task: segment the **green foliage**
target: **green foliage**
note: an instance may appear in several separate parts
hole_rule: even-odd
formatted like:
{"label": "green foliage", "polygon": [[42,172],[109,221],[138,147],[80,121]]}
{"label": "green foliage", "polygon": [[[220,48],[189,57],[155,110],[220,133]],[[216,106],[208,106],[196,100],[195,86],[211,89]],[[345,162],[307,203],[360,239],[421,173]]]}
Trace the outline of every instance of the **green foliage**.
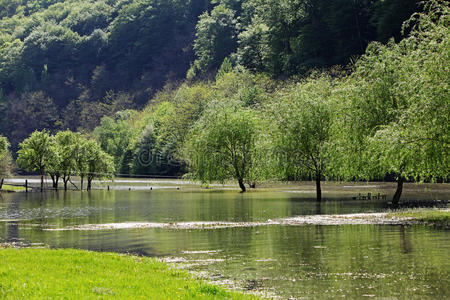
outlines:
{"label": "green foliage", "polygon": [[81,134],[72,132],[68,130],[58,132],[55,136],[56,141],[58,145],[59,154],[60,158],[60,162],[58,167],[59,173],[64,183],[64,188],[67,189],[67,183],[70,179],[70,176],[76,174],[77,170],[77,167],[75,159],[77,155],[76,151],[77,149],[77,145],[82,142],[82,138]]}
{"label": "green foliage", "polygon": [[234,18],[236,12],[222,4],[215,6],[211,13],[205,12],[200,17],[196,29],[196,38],[194,43],[194,47],[198,60],[197,67],[202,72],[207,72],[218,68],[226,57],[237,49],[237,22]]}
{"label": "green foliage", "polygon": [[220,67],[218,70],[216,77],[216,80],[219,79],[226,74],[231,72],[233,71],[233,67],[230,59],[228,58],[229,57],[225,58]]}
{"label": "green foliage", "polygon": [[25,187],[21,186],[15,186],[4,184],[3,185],[0,191],[13,192],[23,192],[25,191]]}
{"label": "green foliage", "polygon": [[[418,180],[447,180],[449,172],[448,67],[449,55],[448,8],[443,1],[430,1],[424,4],[424,13],[416,13],[403,27],[404,39],[400,41],[400,24],[408,14],[419,9],[413,0],[371,1],[236,0],[192,1],[89,1],[83,4],[75,0],[70,2],[32,6],[12,1],[0,24],[0,132],[4,132],[14,146],[34,129],[71,129],[87,133],[92,130],[98,144],[72,132],[58,133],[51,143],[58,145],[47,152],[58,159],[38,167],[22,165],[32,171],[45,172],[65,180],[75,173],[87,179],[89,187],[94,174],[111,174],[111,155],[114,159],[114,168],[124,174],[155,175],[183,175],[188,164],[192,177],[203,181],[236,179],[242,185],[261,179],[317,179],[373,179],[392,178]],[[183,76],[190,63],[191,67],[188,75],[189,79],[210,78],[210,82],[165,83]],[[326,72],[310,70],[345,63],[354,57],[344,74],[338,66]],[[128,110],[139,107],[164,84],[140,113]],[[276,81],[274,76],[288,80]]]}
{"label": "green foliage", "polygon": [[391,41],[388,45],[372,44],[368,47],[366,54],[356,65],[355,70],[348,80],[344,81],[341,96],[342,102],[341,113],[344,117],[336,119],[335,127],[336,140],[341,142],[335,152],[342,158],[339,163],[346,178],[359,177],[367,179],[384,177],[387,173],[400,178],[409,178],[424,180],[448,177],[449,172],[448,99],[446,95],[449,87],[449,79],[444,62],[449,58],[449,34],[448,23],[449,11],[447,7],[435,3],[431,5],[429,13],[415,15],[412,20],[415,24],[409,37],[396,44]]}
{"label": "green foliage", "polygon": [[177,130],[175,121],[177,117],[175,106],[169,102],[161,102],[152,113],[151,120],[143,132],[134,151],[133,170],[134,174],[159,175],[179,174],[181,170],[182,166],[176,157],[177,143],[184,136],[178,136],[176,130]]}
{"label": "green foliage", "polygon": [[268,41],[268,37],[269,27],[263,23],[259,23],[255,21],[254,23],[248,26],[245,30],[240,33],[238,37],[239,41],[239,45],[237,53],[238,60],[239,64],[243,65],[248,69],[256,72],[260,72],[265,70],[265,66],[267,66],[269,57],[270,49]]}
{"label": "green foliage", "polygon": [[124,155],[133,138],[133,131],[130,124],[126,121],[132,116],[129,115],[134,113],[130,111],[117,112],[115,119],[106,116],[101,119],[100,126],[96,127],[93,134],[103,150],[107,153],[114,157],[115,170],[120,170],[124,159]]}
{"label": "green foliage", "polygon": [[333,86],[331,76],[324,74],[315,74],[302,82],[298,83],[278,99],[268,107],[276,128],[271,135],[274,142],[274,155],[278,160],[277,166],[279,177],[285,180],[299,180],[312,178],[316,181],[317,189],[317,200],[321,200],[320,180],[328,175],[328,158],[331,141],[330,130],[332,123],[333,108],[331,101]]}
{"label": "green foliage", "polygon": [[[202,78],[213,79],[225,58],[229,58],[235,70],[245,68],[254,72],[264,72],[274,77],[285,78],[289,76],[307,74],[310,68],[327,67],[337,64],[346,64],[350,58],[362,54],[370,41],[377,40],[385,42],[392,36],[400,40],[400,24],[413,12],[421,9],[416,0],[360,0],[356,1],[296,0],[277,1],[273,0],[210,0],[187,1],[169,0],[165,1],[149,0],[112,1],[104,0],[80,1],[48,0],[44,1],[2,0],[0,4],[0,88],[3,92],[5,104],[0,106],[0,133],[8,137],[14,151],[20,141],[36,130],[48,129],[52,131],[66,129],[89,132],[99,125],[103,116],[113,117],[117,111],[141,108],[164,86],[186,77],[191,80]],[[49,100],[42,112],[33,113],[27,98],[34,98],[33,103],[41,103],[44,98]],[[120,105],[111,102],[111,94]],[[52,118],[42,115],[46,110]],[[39,124],[41,118],[46,119],[45,124]]]}
{"label": "green foliage", "polygon": [[86,171],[88,182],[87,189],[90,190],[92,186],[92,180],[95,178],[111,178],[113,175],[115,170],[114,165],[114,158],[110,155],[104,152],[100,147],[98,143],[94,140],[88,140],[85,145],[86,153],[85,159],[87,168],[87,173]]}
{"label": "green foliage", "polygon": [[[1,108],[1,113],[7,115],[8,122],[0,119],[0,132],[8,136],[15,150],[18,143],[35,130],[46,128],[50,130],[66,129],[90,131],[97,126],[104,115],[113,116],[115,112],[145,104],[151,95],[168,81],[176,80],[184,77],[193,56],[192,43],[197,17],[208,8],[209,1],[157,1],[153,0],[113,1],[100,0],[86,1],[75,0],[67,1],[54,0],[40,1],[2,0],[0,6],[0,87],[3,91],[8,104]],[[51,112],[56,121],[45,127],[41,127],[33,122],[16,122],[22,127],[12,131],[11,121],[24,114],[16,113],[18,107],[27,107],[26,96],[40,91],[55,104],[55,109]],[[128,101],[117,107],[109,102],[109,94],[117,95],[128,94]],[[39,116],[28,116],[24,120],[39,120]]]}
{"label": "green foliage", "polygon": [[42,131],[36,131],[32,133],[30,137],[24,140],[20,145],[20,149],[18,152],[17,162],[20,167],[30,172],[38,172],[44,175],[46,171],[54,166],[55,162],[59,162],[59,156],[55,157],[57,144],[46,129]]}
{"label": "green foliage", "polygon": [[8,130],[8,135],[13,137],[10,142],[14,145],[16,145],[30,134],[29,129],[40,130],[54,128],[52,129],[58,128],[58,115],[57,108],[52,99],[47,96],[43,91],[26,93],[19,98],[11,97],[4,104],[4,119],[0,120],[0,124],[3,123],[3,128]]}
{"label": "green foliage", "polygon": [[[157,175],[180,175],[184,173],[185,169],[185,164],[180,154],[187,134],[192,126],[200,117],[208,101],[211,99],[212,91],[209,85],[201,83],[191,85],[183,84],[176,90],[169,89],[159,93],[146,109],[138,114],[133,118],[126,121],[133,129],[134,137],[125,153],[122,168],[124,174]],[[127,170],[127,164],[130,166]]]}
{"label": "green foliage", "polygon": [[408,210],[392,213],[388,214],[387,218],[406,218],[414,220],[412,221],[417,221],[421,223],[438,227],[449,228],[450,224],[450,211],[446,210],[430,209],[412,209]]}
{"label": "green foliage", "polygon": [[20,167],[29,172],[38,172],[43,175],[47,173],[51,176],[54,188],[58,188],[58,181],[61,176],[63,178],[65,190],[71,175],[77,175],[81,176],[82,180],[87,176],[88,182],[88,189],[91,189],[91,183],[94,178],[104,178],[111,177],[114,173],[114,161],[113,157],[103,151],[95,140],[88,140],[80,134],[69,131],[58,132],[55,136],[50,135],[46,129],[42,131],[36,131],[28,138],[21,143],[18,153],[17,163]]}
{"label": "green foliage", "polygon": [[319,178],[326,174],[327,164],[327,154],[330,141],[330,133],[332,108],[330,99],[332,95],[332,79],[327,75],[315,75],[302,82],[298,83],[290,90],[286,92],[282,99],[277,101],[271,105],[270,112],[273,116],[276,127],[273,137],[275,146],[275,152],[279,158],[281,177],[285,179],[294,180],[298,180],[310,177]]}
{"label": "green foliage", "polygon": [[196,124],[191,133],[186,146],[185,153],[188,160],[191,172],[191,176],[204,182],[209,182],[215,180],[221,181],[233,179],[237,180],[242,191],[246,190],[244,183],[254,180],[251,175],[256,172],[251,171],[255,164],[255,155],[257,142],[260,130],[258,116],[256,112],[250,109],[241,108],[240,103],[212,101],[202,117]]}
{"label": "green foliage", "polygon": [[9,151],[10,144],[9,143],[6,137],[4,137],[0,135],[0,176],[7,176],[10,174],[11,170],[11,155]]}
{"label": "green foliage", "polygon": [[2,157],[9,151],[9,147],[10,145],[6,137],[0,136],[0,157]]}

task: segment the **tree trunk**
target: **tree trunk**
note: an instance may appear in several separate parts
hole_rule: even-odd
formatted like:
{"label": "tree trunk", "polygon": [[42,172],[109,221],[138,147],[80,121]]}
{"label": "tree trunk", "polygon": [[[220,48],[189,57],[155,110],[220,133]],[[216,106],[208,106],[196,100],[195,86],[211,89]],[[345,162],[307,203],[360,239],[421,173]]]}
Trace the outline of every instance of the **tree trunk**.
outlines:
{"label": "tree trunk", "polygon": [[67,184],[69,180],[70,177],[66,176],[68,177],[64,176],[63,179],[64,186],[64,190],[67,191]]}
{"label": "tree trunk", "polygon": [[55,185],[55,176],[54,175],[50,175],[52,182],[52,186],[54,189]]}
{"label": "tree trunk", "polygon": [[83,190],[83,186],[84,178],[85,177],[81,176],[81,183],[80,190],[82,191]]}
{"label": "tree trunk", "polygon": [[88,191],[91,190],[92,182],[92,178],[90,178],[88,177],[87,189]]}
{"label": "tree trunk", "polygon": [[58,189],[59,175],[50,175],[52,180],[52,185],[54,189]]}
{"label": "tree trunk", "polygon": [[0,182],[0,190],[1,190],[4,182],[4,178],[2,178]]}
{"label": "tree trunk", "polygon": [[321,175],[320,173],[316,175],[316,200],[319,202],[321,202],[322,198],[321,187]]}
{"label": "tree trunk", "polygon": [[393,197],[392,203],[394,206],[398,206],[401,196],[403,187],[404,179],[402,176],[399,176],[397,180],[397,189]]}
{"label": "tree trunk", "polygon": [[242,193],[246,192],[246,188],[244,183],[242,179],[238,179],[239,186],[241,189],[241,193]]}
{"label": "tree trunk", "polygon": [[44,188],[44,177],[45,176],[41,175],[41,192],[43,192]]}

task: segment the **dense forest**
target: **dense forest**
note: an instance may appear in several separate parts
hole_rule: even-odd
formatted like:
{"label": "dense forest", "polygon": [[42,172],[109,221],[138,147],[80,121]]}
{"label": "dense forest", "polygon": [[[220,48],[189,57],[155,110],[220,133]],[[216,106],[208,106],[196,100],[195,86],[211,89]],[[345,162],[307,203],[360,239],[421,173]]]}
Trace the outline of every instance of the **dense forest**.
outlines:
{"label": "dense forest", "polygon": [[370,41],[387,42],[390,38],[401,39],[401,25],[412,13],[421,9],[416,0],[341,0],[337,1],[313,0],[192,0],[188,1],[170,0],[90,0],[48,1],[0,0],[0,133],[8,137],[13,149],[34,130],[47,128],[53,131],[69,129],[75,131],[90,132],[98,125],[101,117],[127,109],[141,109],[162,88],[175,88],[187,77],[190,81],[213,80],[216,72],[226,57],[235,66],[240,66],[252,72],[262,72],[274,79],[285,79],[297,75],[306,75],[311,68],[326,68],[336,65],[346,65],[364,52]]}
{"label": "dense forest", "polygon": [[[19,166],[26,170],[60,176],[80,175],[92,180],[94,176],[127,175],[183,176],[204,182],[235,179],[243,191],[263,180],[316,180],[317,200],[321,198],[321,181],[329,179],[358,180],[395,179],[399,185],[393,200],[398,202],[404,181],[446,180],[449,175],[449,92],[450,79],[449,10],[447,1],[428,1],[419,5],[414,1],[323,1],[319,0],[177,1],[63,1],[65,2],[2,1],[1,42],[0,52],[1,106],[0,133],[7,137]],[[30,166],[28,153],[38,152],[33,145],[47,149],[38,161],[46,163]],[[3,154],[7,156],[8,140],[3,139]],[[82,152],[79,164],[73,159]],[[34,139],[45,143],[29,143]]]}

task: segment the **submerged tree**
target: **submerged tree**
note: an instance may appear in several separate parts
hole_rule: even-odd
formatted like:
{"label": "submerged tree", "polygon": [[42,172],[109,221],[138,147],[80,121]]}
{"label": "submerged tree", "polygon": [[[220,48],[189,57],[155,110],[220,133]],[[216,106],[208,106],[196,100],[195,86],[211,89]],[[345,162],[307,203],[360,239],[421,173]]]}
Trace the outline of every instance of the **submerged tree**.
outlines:
{"label": "submerged tree", "polygon": [[77,146],[80,142],[82,138],[81,134],[77,133],[76,134],[69,130],[58,132],[55,136],[56,141],[59,149],[60,161],[59,165],[60,175],[63,181],[64,185],[64,190],[67,190],[67,185],[70,180],[70,178],[76,171],[76,163],[75,159]]}
{"label": "submerged tree", "polygon": [[61,171],[60,166],[61,168],[61,163],[60,148],[55,137],[56,136],[50,136],[51,147],[50,150],[50,154],[52,158],[49,162],[47,168],[47,173],[50,177],[52,181],[52,186],[54,189],[58,189],[59,181],[59,180],[61,176]]}
{"label": "submerged tree", "polygon": [[337,142],[335,150],[335,171],[347,178],[373,179],[382,178],[388,174],[395,176],[397,180],[397,189],[391,203],[398,205],[402,192],[403,184],[408,179],[422,180],[446,179],[449,173],[449,114],[448,92],[450,84],[447,65],[449,57],[449,8],[432,0],[429,5],[427,14],[415,14],[410,21],[414,26],[409,37],[397,44],[392,41],[385,45],[374,43],[369,46],[365,55],[357,62],[354,73],[342,85],[337,97],[341,107],[340,117],[336,119],[333,134]]}
{"label": "submerged tree", "polygon": [[209,182],[215,180],[222,181],[232,179],[236,179],[242,192],[246,191],[245,182],[251,181],[252,170],[254,163],[256,147],[259,131],[259,123],[257,113],[250,109],[243,108],[237,103],[226,103],[213,101],[193,129],[190,136],[187,140],[185,152],[193,178],[201,180],[203,182]]}
{"label": "submerged tree", "polygon": [[332,90],[331,78],[325,74],[321,76],[314,76],[300,83],[285,95],[280,102],[272,104],[271,111],[274,117],[274,122],[277,127],[273,135],[275,150],[275,154],[278,158],[278,167],[282,178],[290,180],[299,180],[308,177],[312,177],[316,183],[316,191],[317,201],[321,201],[322,197],[321,188],[321,180],[326,175],[328,160],[327,152],[330,141],[331,113],[330,99]]}
{"label": "submerged tree", "polygon": [[110,155],[104,152],[100,147],[98,143],[94,140],[88,140],[85,145],[87,150],[86,161],[88,170],[87,173],[87,190],[91,190],[92,186],[92,182],[94,178],[104,178],[111,177],[114,173],[114,158]]}

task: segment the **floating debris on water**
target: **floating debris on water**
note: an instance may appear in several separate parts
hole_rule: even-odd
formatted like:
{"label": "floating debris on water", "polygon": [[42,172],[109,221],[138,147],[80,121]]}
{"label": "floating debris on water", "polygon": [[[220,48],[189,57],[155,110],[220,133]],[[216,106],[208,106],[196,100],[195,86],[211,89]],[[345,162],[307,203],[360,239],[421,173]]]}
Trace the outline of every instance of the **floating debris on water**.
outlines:
{"label": "floating debris on water", "polygon": [[182,230],[190,230],[236,228],[280,225],[289,226],[314,225],[366,225],[370,224],[377,225],[409,225],[419,223],[414,218],[400,217],[389,217],[387,213],[360,213],[358,214],[332,215],[311,215],[286,218],[275,220],[268,219],[266,222],[227,222],[223,221],[211,222],[176,222],[172,223],[140,222],[111,223],[103,224],[87,224],[58,228],[49,228],[43,229],[49,231],[64,231],[77,230],[82,231],[105,230],[136,229],[159,229]]}
{"label": "floating debris on water", "polygon": [[259,222],[261,223],[253,222],[189,222],[167,223],[151,223],[128,222],[124,223],[119,223],[97,224],[89,224],[66,227],[62,228],[43,229],[49,231],[55,231],[78,230],[82,231],[97,230],[107,230],[130,229],[147,229],[151,228],[160,229],[186,230],[193,229],[214,229],[229,228],[246,227],[265,226],[270,225],[281,224],[278,222]]}
{"label": "floating debris on water", "polygon": [[193,251],[189,251],[185,250],[187,251],[182,251],[183,254],[212,254],[222,252],[222,250],[207,250]]}

